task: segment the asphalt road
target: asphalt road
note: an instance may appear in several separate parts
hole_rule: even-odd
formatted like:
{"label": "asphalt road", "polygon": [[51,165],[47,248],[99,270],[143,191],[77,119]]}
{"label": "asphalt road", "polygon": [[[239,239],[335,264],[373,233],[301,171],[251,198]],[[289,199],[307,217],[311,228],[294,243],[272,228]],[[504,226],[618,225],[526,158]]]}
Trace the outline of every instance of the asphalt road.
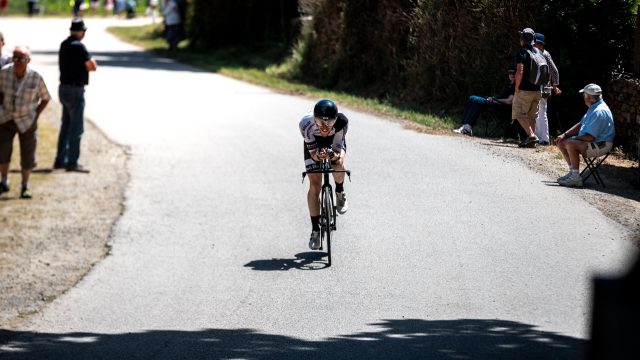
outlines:
{"label": "asphalt road", "polygon": [[[458,137],[431,136],[407,130],[397,123],[341,107],[350,119],[348,162],[353,181],[345,186],[352,206],[346,216],[340,216],[333,251],[333,267],[325,268],[321,253],[308,251],[309,220],[306,208],[306,184],[301,184],[302,140],[297,128],[300,116],[312,107],[315,100],[285,95],[149,55],[106,34],[103,28],[116,20],[89,19],[85,43],[100,64],[87,89],[87,116],[115,141],[130,147],[129,181],[124,212],[111,234],[112,252],[75,287],[48,306],[23,329],[10,332],[18,337],[1,348],[0,359],[174,358],[293,359],[301,358],[398,359],[416,358],[443,359],[579,358],[588,334],[591,277],[597,273],[614,273],[625,267],[632,250],[624,229],[567,189],[549,185],[549,178],[493,155],[482,146]],[[33,47],[32,66],[44,74],[53,95],[57,97],[57,47],[67,35],[69,20],[2,19],[0,27],[8,41],[5,51],[22,42]]]}

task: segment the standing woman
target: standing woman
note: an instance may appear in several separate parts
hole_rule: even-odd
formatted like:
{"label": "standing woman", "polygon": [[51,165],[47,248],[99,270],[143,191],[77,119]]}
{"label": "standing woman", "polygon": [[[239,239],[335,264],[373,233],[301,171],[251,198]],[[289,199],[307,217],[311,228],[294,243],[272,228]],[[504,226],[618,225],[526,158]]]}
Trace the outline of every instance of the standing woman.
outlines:
{"label": "standing woman", "polygon": [[169,46],[168,51],[176,51],[179,43],[182,39],[182,21],[178,5],[175,0],[164,0],[163,11],[164,20],[166,32],[166,40]]}

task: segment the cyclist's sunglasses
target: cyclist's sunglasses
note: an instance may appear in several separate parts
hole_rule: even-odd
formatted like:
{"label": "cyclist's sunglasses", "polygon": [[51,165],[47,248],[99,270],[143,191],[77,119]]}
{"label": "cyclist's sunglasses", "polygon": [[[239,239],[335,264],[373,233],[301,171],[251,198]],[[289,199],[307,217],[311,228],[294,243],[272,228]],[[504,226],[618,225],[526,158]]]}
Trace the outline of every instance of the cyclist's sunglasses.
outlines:
{"label": "cyclist's sunglasses", "polygon": [[318,117],[314,117],[316,124],[321,125],[328,126],[332,126],[335,124],[336,120],[336,118],[330,119],[323,119]]}

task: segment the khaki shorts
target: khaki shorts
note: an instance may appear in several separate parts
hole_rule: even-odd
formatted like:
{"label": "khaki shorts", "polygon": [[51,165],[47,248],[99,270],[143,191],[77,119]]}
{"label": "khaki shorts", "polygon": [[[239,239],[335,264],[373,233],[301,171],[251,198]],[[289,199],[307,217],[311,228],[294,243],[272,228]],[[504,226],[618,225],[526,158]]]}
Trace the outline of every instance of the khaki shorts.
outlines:
{"label": "khaki shorts", "polygon": [[522,90],[516,93],[512,104],[512,119],[520,119],[525,117],[530,120],[537,119],[538,113],[538,105],[541,98],[541,91],[522,91]]}
{"label": "khaki shorts", "polygon": [[607,142],[601,141],[603,142],[592,142],[586,143],[586,158],[598,157],[604,155],[609,152],[612,148],[614,142]]}
{"label": "khaki shorts", "polygon": [[10,162],[13,148],[13,140],[17,132],[18,133],[20,146],[20,152],[21,168],[29,170],[35,168],[36,164],[37,129],[37,123],[35,123],[24,133],[19,133],[19,132],[14,121],[10,121],[6,123],[0,124],[0,163],[5,164]]}

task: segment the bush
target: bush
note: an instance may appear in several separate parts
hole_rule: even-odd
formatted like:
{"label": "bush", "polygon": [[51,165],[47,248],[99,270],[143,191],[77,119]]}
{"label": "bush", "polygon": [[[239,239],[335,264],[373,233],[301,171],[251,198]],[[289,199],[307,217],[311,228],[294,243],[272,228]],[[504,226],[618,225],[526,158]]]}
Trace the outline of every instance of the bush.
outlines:
{"label": "bush", "polygon": [[517,48],[517,30],[532,25],[536,13],[522,9],[535,8],[535,1],[502,1],[498,0],[478,1],[445,0],[441,1],[382,0],[377,2],[364,0],[324,0],[314,16],[314,29],[303,68],[306,79],[322,86],[337,87],[397,103],[419,104],[424,108],[437,109],[458,108],[470,92],[492,93],[504,84],[506,68]]}

